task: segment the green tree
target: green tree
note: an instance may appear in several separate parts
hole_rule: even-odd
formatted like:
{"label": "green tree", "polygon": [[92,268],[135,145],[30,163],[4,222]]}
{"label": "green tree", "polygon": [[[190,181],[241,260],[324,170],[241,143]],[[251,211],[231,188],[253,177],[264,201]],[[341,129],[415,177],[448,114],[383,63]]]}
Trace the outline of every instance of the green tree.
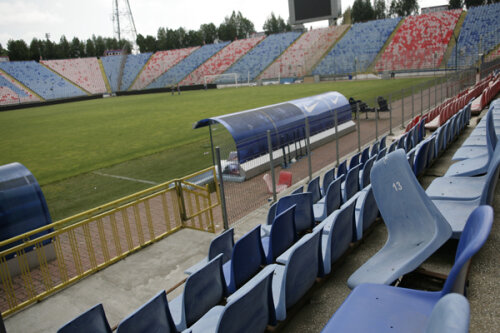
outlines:
{"label": "green tree", "polygon": [[95,48],[95,45],[93,39],[87,39],[85,46],[85,52],[88,57],[97,56]]}
{"label": "green tree", "polygon": [[396,16],[403,17],[413,15],[417,15],[419,12],[419,6],[417,0],[392,0],[389,11],[390,16]]}
{"label": "green tree", "polygon": [[103,56],[105,51],[106,51],[106,47],[104,39],[100,36],[96,37],[94,34],[92,37],[95,49],[96,56]]}
{"label": "green tree", "polygon": [[31,42],[29,47],[30,59],[33,60],[37,61],[41,59],[42,57],[42,43],[37,38],[33,38]]}
{"label": "green tree", "polygon": [[217,28],[214,23],[211,23],[207,24],[202,24],[200,27],[199,31],[201,32],[202,36],[204,42],[208,44],[214,43],[218,36]]}
{"label": "green tree", "polygon": [[234,10],[229,18],[226,16],[224,20],[221,24],[218,29],[218,35],[221,40],[229,41],[236,39],[240,39],[248,37],[250,34],[255,33],[255,29],[253,23],[242,15],[241,12],[236,13]]}
{"label": "green tree", "polygon": [[4,50],[1,43],[0,44],[0,56],[5,56],[6,54],[6,50]]}
{"label": "green tree", "polygon": [[65,59],[70,58],[70,45],[68,41],[64,35],[62,35],[60,39],[59,43],[57,46],[57,58],[61,59]]}
{"label": "green tree", "polygon": [[9,40],[7,44],[8,55],[10,60],[12,61],[21,60],[26,60],[30,59],[29,54],[29,50],[27,45],[25,41],[21,40]]}
{"label": "green tree", "polygon": [[351,15],[351,11],[352,11],[350,6],[348,6],[344,12],[342,16],[342,24],[351,24],[352,22]]}
{"label": "green tree", "polygon": [[463,8],[463,0],[449,0],[448,9],[452,10],[453,9],[459,9]]}
{"label": "green tree", "polygon": [[186,35],[185,37],[185,41],[184,43],[186,47],[190,47],[202,45],[203,43],[203,36],[201,31],[199,29],[198,31],[194,30],[189,30]]}
{"label": "green tree", "polygon": [[482,0],[464,0],[465,5],[467,9],[471,7],[478,6],[480,6],[486,3],[488,3],[488,1]]}
{"label": "green tree", "polygon": [[153,36],[149,35],[145,37],[140,34],[138,34],[136,42],[139,47],[139,49],[141,53],[148,52],[156,52],[157,50],[157,41]]}
{"label": "green tree", "polygon": [[373,8],[374,12],[374,18],[377,19],[382,19],[386,18],[386,5],[385,0],[375,0]]}
{"label": "green tree", "polygon": [[370,0],[355,0],[352,8],[351,15],[352,23],[365,22],[372,20],[375,18],[375,13],[371,4]]}
{"label": "green tree", "polygon": [[263,28],[266,34],[267,35],[289,31],[291,31],[291,26],[287,23],[284,20],[284,19],[279,16],[276,18],[275,14],[272,12],[270,16],[268,17],[263,26]]}
{"label": "green tree", "polygon": [[58,52],[57,45],[48,39],[41,41],[42,46],[43,44],[42,50],[42,54],[44,59],[57,59],[58,55]]}
{"label": "green tree", "polygon": [[86,57],[84,44],[80,42],[80,40],[76,37],[74,37],[71,42],[70,45],[70,57],[73,58]]}

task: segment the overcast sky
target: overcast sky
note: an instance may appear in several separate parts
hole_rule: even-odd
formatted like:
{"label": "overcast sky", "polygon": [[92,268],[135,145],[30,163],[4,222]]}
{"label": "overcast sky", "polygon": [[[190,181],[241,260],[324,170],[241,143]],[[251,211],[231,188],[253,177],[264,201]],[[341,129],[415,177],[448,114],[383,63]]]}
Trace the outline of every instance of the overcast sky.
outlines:
{"label": "overcast sky", "polygon": [[[92,34],[108,37],[113,37],[112,10],[112,0],[0,0],[0,12],[2,16],[0,23],[0,42],[5,49],[9,39],[23,39],[29,44],[32,38],[45,38],[45,34],[49,32],[51,41],[58,41],[63,33],[69,39],[76,37],[83,39],[91,38]],[[159,27],[166,27],[176,29],[181,26],[187,29],[198,29],[201,24],[212,22],[218,26],[233,10],[241,11],[243,15],[253,22],[257,31],[261,31],[264,22],[271,12],[288,20],[288,0],[146,0],[129,0],[138,33],[155,36]],[[447,0],[419,0],[420,7],[432,6],[446,4]],[[348,7],[355,0],[342,0],[342,10]],[[319,22],[313,26],[326,26],[327,22]],[[119,0],[120,4],[125,4],[126,0]]]}

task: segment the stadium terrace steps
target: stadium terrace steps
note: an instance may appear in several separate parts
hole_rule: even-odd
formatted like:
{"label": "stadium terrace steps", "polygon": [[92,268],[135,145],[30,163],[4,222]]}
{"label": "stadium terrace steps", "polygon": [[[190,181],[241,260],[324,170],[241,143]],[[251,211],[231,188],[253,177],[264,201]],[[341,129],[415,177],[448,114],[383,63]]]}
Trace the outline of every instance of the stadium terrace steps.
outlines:
{"label": "stadium terrace steps", "polygon": [[223,42],[221,43],[204,45],[191,53],[181,61],[160,76],[146,87],[149,89],[154,88],[162,88],[177,84],[207,60],[230,43],[228,42]]}
{"label": "stadium terrace steps", "polygon": [[111,93],[111,87],[106,75],[106,73],[101,59],[98,59],[99,71],[104,83],[105,83],[106,91],[107,93]]}
{"label": "stadium terrace steps", "polygon": [[[180,85],[204,84],[204,77],[208,75],[214,75],[221,74],[225,71],[254,47],[265,38],[264,36],[238,40],[234,41],[220,51],[209,59],[194,71],[187,76],[184,80],[180,82]],[[207,80],[208,83],[213,82],[214,78]]]}
{"label": "stadium terrace steps", "polygon": [[429,69],[438,67],[442,60],[448,44],[456,24],[461,14],[461,9],[456,10],[444,11],[407,17],[382,55],[379,60],[375,65],[375,70],[380,71],[410,69]]}
{"label": "stadium terrace steps", "polygon": [[[469,8],[464,22],[460,31],[460,35],[458,39],[458,45],[453,50],[452,55],[458,46],[459,64],[460,67],[469,66],[474,64],[479,60],[479,53],[486,54],[499,44],[500,26],[500,2],[495,4],[473,7]],[[451,57],[448,61],[448,67],[455,67],[455,57]]]}
{"label": "stadium terrace steps", "polygon": [[354,24],[318,65],[311,74],[326,75],[343,75],[358,72],[364,72],[373,61],[388,38],[402,18],[392,18],[388,19],[371,21],[364,23]]}
{"label": "stadium terrace steps", "polygon": [[130,90],[140,90],[146,87],[160,76],[198,49],[200,47],[190,47],[192,48],[175,49],[177,50],[158,51],[152,55],[132,85]]}
{"label": "stadium terrace steps", "polygon": [[[286,33],[281,33],[269,35],[232,66],[223,73],[227,74],[232,73],[238,73],[238,82],[245,82],[248,80],[252,81],[294,42],[303,33],[297,32],[284,32]],[[217,81],[219,83],[223,82]]]}
{"label": "stadium terrace steps", "polygon": [[42,60],[41,63],[51,69],[51,70],[64,77],[73,83],[92,94],[101,94],[106,92],[106,86],[100,72],[99,63],[96,57],[90,58],[80,58],[56,60]]}
{"label": "stadium terrace steps", "polygon": [[404,19],[401,19],[387,39],[377,55],[369,67],[368,66],[367,72],[374,72],[375,68],[374,68],[376,63],[378,62],[385,51],[392,41],[397,32],[401,26],[404,22]]}
{"label": "stadium terrace steps", "polygon": [[0,70],[0,105],[14,104],[30,102],[38,102],[43,99],[35,93],[25,87],[13,78],[7,74]]}
{"label": "stadium terrace steps", "polygon": [[150,58],[152,54],[150,51],[149,53],[131,54],[127,55],[127,58],[123,69],[123,73],[121,81],[120,91],[124,91],[128,90],[135,81],[141,71]]}
{"label": "stadium terrace steps", "polygon": [[20,61],[18,62],[6,62],[0,63],[0,68],[10,75],[45,99],[57,99],[74,97],[86,95],[84,91],[56,74],[42,65],[34,61]]}
{"label": "stadium terrace steps", "polygon": [[106,56],[101,58],[106,77],[110,85],[111,92],[115,92],[118,91],[118,82],[120,74],[120,69],[122,62],[123,55],[112,55],[110,56]]}
{"label": "stadium terrace steps", "polygon": [[267,79],[281,77],[301,77],[310,71],[320,58],[330,47],[334,43],[341,37],[348,27],[347,25],[341,25],[307,31],[303,34],[284,52],[268,67],[259,75],[259,79]]}

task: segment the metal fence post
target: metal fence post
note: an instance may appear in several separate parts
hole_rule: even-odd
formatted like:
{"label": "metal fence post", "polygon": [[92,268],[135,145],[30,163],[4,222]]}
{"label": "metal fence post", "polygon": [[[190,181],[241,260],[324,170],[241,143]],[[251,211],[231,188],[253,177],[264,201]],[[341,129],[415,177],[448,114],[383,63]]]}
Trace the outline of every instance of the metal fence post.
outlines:
{"label": "metal fence post", "polygon": [[392,92],[389,96],[389,127],[389,135],[393,135],[392,128],[393,127],[392,124]]}
{"label": "metal fence post", "polygon": [[358,152],[361,152],[360,137],[360,125],[359,108],[359,103],[357,103],[356,106],[356,113],[357,125],[358,143]]}
{"label": "metal fence post", "polygon": [[271,137],[271,131],[267,129],[267,138],[269,157],[270,169],[272,180],[273,198],[273,202],[277,202],[276,186],[276,182],[274,168],[273,153]]}
{"label": "metal fence post", "polygon": [[309,119],[307,118],[305,118],[305,122],[306,138],[306,149],[308,157],[308,163],[309,181],[313,180],[312,179],[312,166],[311,155],[310,138],[310,134]]}
{"label": "metal fence post", "polygon": [[229,229],[228,221],[226,204],[225,197],[224,186],[222,170],[220,155],[220,148],[218,145],[215,149],[216,153],[217,167],[218,171],[220,188],[221,202],[222,215],[224,228],[225,230]]}
{"label": "metal fence post", "polygon": [[402,129],[406,128],[404,126],[404,90],[401,90],[401,94],[402,96],[401,100],[402,112],[401,127]]}
{"label": "metal fence post", "polygon": [[335,131],[336,149],[336,156],[337,168],[339,165],[339,153],[338,130],[338,107],[335,111]]}

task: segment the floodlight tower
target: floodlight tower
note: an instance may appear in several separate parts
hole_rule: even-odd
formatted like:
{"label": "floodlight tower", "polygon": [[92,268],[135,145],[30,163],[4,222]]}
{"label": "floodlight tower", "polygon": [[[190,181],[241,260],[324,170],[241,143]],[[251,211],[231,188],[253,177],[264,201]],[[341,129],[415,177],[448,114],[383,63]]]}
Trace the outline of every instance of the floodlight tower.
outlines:
{"label": "floodlight tower", "polygon": [[137,33],[132,13],[129,2],[129,0],[112,0],[113,12],[112,16],[114,35],[118,40],[127,40],[131,42],[134,53],[138,51],[138,48],[136,43]]}

